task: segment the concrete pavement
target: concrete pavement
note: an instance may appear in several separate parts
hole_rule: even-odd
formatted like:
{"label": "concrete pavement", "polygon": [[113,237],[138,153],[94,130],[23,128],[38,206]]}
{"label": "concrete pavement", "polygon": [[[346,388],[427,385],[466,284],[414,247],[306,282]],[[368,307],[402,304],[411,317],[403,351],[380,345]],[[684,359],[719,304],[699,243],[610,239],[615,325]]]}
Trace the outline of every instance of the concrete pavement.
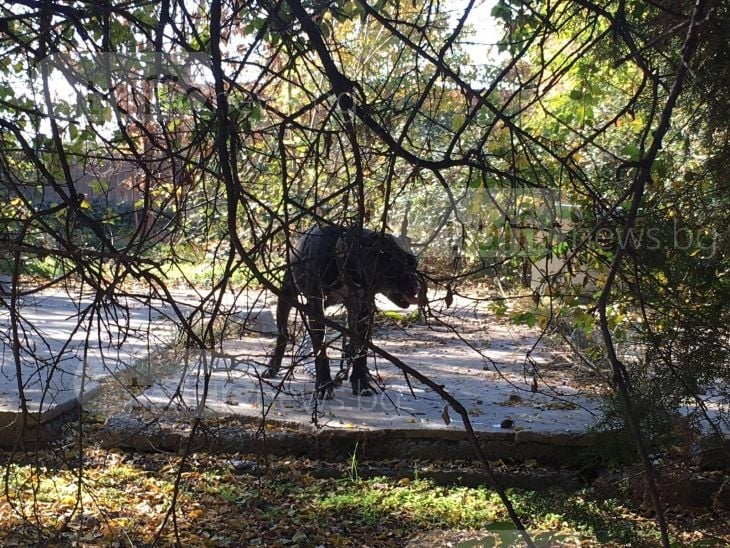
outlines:
{"label": "concrete pavement", "polygon": [[[98,314],[92,297],[71,291],[47,291],[25,296],[20,301],[17,333],[12,329],[8,297],[0,311],[0,446],[13,446],[23,437],[25,442],[46,441],[56,435],[59,417],[75,411],[80,403],[97,393],[100,379],[123,370],[138,359],[146,357],[169,333],[160,313],[151,310],[142,303],[129,300],[107,307]],[[28,415],[22,414],[24,400]]]}
{"label": "concrete pavement", "polygon": [[[127,411],[109,420],[106,441],[115,446],[177,450],[186,444],[193,418],[203,418],[211,424],[220,419],[233,419],[235,425],[229,436],[219,428],[207,433],[202,447],[246,451],[261,447],[259,436],[274,424],[296,433],[288,439],[268,435],[269,446],[275,437],[281,444],[281,452],[320,453],[329,444],[331,453],[366,445],[371,448],[369,455],[390,458],[417,445],[424,456],[457,455],[468,449],[464,444],[464,425],[460,416],[428,388],[409,378],[387,360],[370,358],[369,366],[382,389],[373,397],[354,397],[347,382],[336,389],[333,400],[314,400],[313,358],[307,345],[291,348],[277,379],[261,378],[274,342],[270,337],[244,337],[229,341],[216,351],[189,351],[179,357],[179,372],[157,382],[128,404]],[[411,325],[404,329],[392,324],[375,329],[374,343],[440,384],[464,405],[474,431],[489,444],[492,458],[538,457],[561,462],[575,457],[588,441],[584,434],[600,417],[595,393],[585,392],[575,377],[575,367],[558,351],[537,343],[537,332],[524,327],[512,326],[471,310],[469,301],[463,300],[450,308],[450,324],[457,327],[458,335],[446,326]],[[334,376],[341,351],[335,341],[329,351]]]}

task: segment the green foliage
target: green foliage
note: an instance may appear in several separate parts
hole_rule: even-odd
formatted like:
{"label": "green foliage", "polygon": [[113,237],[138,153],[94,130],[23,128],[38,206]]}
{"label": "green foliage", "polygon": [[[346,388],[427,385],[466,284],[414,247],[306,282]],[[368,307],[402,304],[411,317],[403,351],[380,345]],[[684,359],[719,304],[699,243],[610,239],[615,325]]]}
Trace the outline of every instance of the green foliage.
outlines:
{"label": "green foliage", "polygon": [[390,310],[381,311],[380,315],[387,320],[401,326],[407,326],[413,324],[419,323],[422,319],[420,310],[416,310],[408,312],[402,312]]}
{"label": "green foliage", "polygon": [[359,481],[358,462],[357,455],[357,451],[358,443],[356,443],[351,456],[350,460],[350,464],[348,470],[348,476],[351,481]]}
{"label": "green foliage", "polygon": [[[644,434],[644,440],[649,451],[653,453],[664,453],[676,442],[677,427],[681,419],[677,410],[677,401],[669,402],[666,384],[655,378],[640,378],[635,373],[632,388],[632,411],[637,418]],[[626,422],[627,412],[618,395],[612,394],[604,400],[603,415],[596,427],[596,431],[602,433],[595,446],[587,450],[587,457],[591,457],[603,466],[614,467],[636,462],[637,458],[635,446],[629,426]]]}

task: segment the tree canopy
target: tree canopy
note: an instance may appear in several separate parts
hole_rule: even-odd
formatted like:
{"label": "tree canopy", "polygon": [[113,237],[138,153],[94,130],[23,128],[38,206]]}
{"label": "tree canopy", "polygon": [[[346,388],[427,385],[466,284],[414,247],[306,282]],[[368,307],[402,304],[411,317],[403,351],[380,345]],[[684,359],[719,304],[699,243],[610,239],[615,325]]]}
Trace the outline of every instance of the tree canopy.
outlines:
{"label": "tree canopy", "polygon": [[[11,280],[2,303],[15,311],[23,280],[35,287],[56,287],[74,281],[92,289],[101,308],[139,294],[139,286],[170,303],[173,284],[206,285],[210,291],[193,314],[174,308],[188,347],[213,348],[218,342],[215,321],[224,293],[258,286],[276,292],[283,273],[281,254],[300,230],[319,222],[384,229],[409,239],[431,288],[447,294],[487,276],[503,291],[526,285],[535,291],[535,305],[512,314],[513,320],[535,326],[571,345],[578,359],[603,376],[616,395],[617,420],[629,433],[652,482],[650,450],[662,437],[650,427],[652,410],[675,418],[681,403],[705,414],[704,390],[727,402],[730,273],[728,226],[728,4],[711,1],[591,1],[401,2],[397,0],[215,0],[200,3],[177,0],[115,2],[22,0],[0,3],[0,272]],[[660,499],[654,490],[654,506],[668,544]],[[495,300],[494,314],[510,312]]]}

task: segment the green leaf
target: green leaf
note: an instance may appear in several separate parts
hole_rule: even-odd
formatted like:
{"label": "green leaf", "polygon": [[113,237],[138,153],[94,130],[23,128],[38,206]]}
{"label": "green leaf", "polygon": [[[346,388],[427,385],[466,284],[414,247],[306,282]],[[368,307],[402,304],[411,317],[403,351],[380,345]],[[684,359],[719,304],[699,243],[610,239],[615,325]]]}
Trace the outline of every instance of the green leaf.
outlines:
{"label": "green leaf", "polygon": [[[523,312],[512,317],[512,318],[515,323],[528,325],[526,326],[530,327],[534,327],[537,323],[537,315],[533,312]],[[511,527],[514,528],[514,525],[509,521]],[[505,522],[496,522],[497,525]],[[489,525],[487,528],[490,529]]]}
{"label": "green leaf", "polygon": [[346,2],[344,6],[344,12],[346,16],[351,17],[357,14],[360,14],[361,10],[361,6],[358,2],[354,0],[349,0],[351,1]]}
{"label": "green leaf", "polygon": [[511,18],[512,13],[508,5],[504,1],[500,1],[491,9],[491,15],[493,18],[500,19],[507,21]]}
{"label": "green leaf", "polygon": [[583,115],[584,121],[589,123],[593,122],[595,118],[594,111],[590,106],[587,106],[584,110]]}
{"label": "green leaf", "polygon": [[95,193],[99,194],[106,193],[109,189],[109,184],[107,181],[103,181],[95,179],[89,182],[89,186]]}
{"label": "green leaf", "polygon": [[479,173],[475,172],[473,172],[470,176],[467,187],[473,189],[481,188],[482,184],[481,177]]}
{"label": "green leaf", "polygon": [[461,129],[465,122],[465,117],[464,115],[459,113],[460,114],[455,114],[452,118],[452,122],[451,127],[452,131],[457,131]]}
{"label": "green leaf", "polygon": [[332,33],[331,34],[331,29],[327,21],[323,21],[319,26],[320,31],[321,35],[325,40],[329,38]]}
{"label": "green leaf", "polygon": [[507,311],[507,306],[502,302],[493,302],[488,305],[488,310],[497,317],[501,317],[505,315]]}
{"label": "green leaf", "polygon": [[632,142],[628,142],[621,150],[621,154],[626,157],[632,161],[638,161],[639,157],[639,149],[638,145]]}
{"label": "green leaf", "polygon": [[250,120],[253,122],[258,122],[262,119],[262,114],[261,103],[255,102],[251,105],[250,116]]}
{"label": "green leaf", "polygon": [[666,161],[662,158],[658,158],[654,163],[652,167],[652,171],[653,171],[656,178],[662,179],[666,178],[669,172],[668,166]]}

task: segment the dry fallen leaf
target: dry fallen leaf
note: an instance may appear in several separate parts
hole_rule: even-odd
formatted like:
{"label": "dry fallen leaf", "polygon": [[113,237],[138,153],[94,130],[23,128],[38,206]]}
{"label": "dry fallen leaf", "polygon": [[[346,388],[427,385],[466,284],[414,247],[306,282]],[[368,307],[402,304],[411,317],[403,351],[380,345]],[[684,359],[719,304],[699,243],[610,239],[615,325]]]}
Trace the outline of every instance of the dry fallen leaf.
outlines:
{"label": "dry fallen leaf", "polygon": [[444,421],[446,425],[449,425],[451,421],[448,410],[448,405],[444,405],[441,415],[441,416]]}

